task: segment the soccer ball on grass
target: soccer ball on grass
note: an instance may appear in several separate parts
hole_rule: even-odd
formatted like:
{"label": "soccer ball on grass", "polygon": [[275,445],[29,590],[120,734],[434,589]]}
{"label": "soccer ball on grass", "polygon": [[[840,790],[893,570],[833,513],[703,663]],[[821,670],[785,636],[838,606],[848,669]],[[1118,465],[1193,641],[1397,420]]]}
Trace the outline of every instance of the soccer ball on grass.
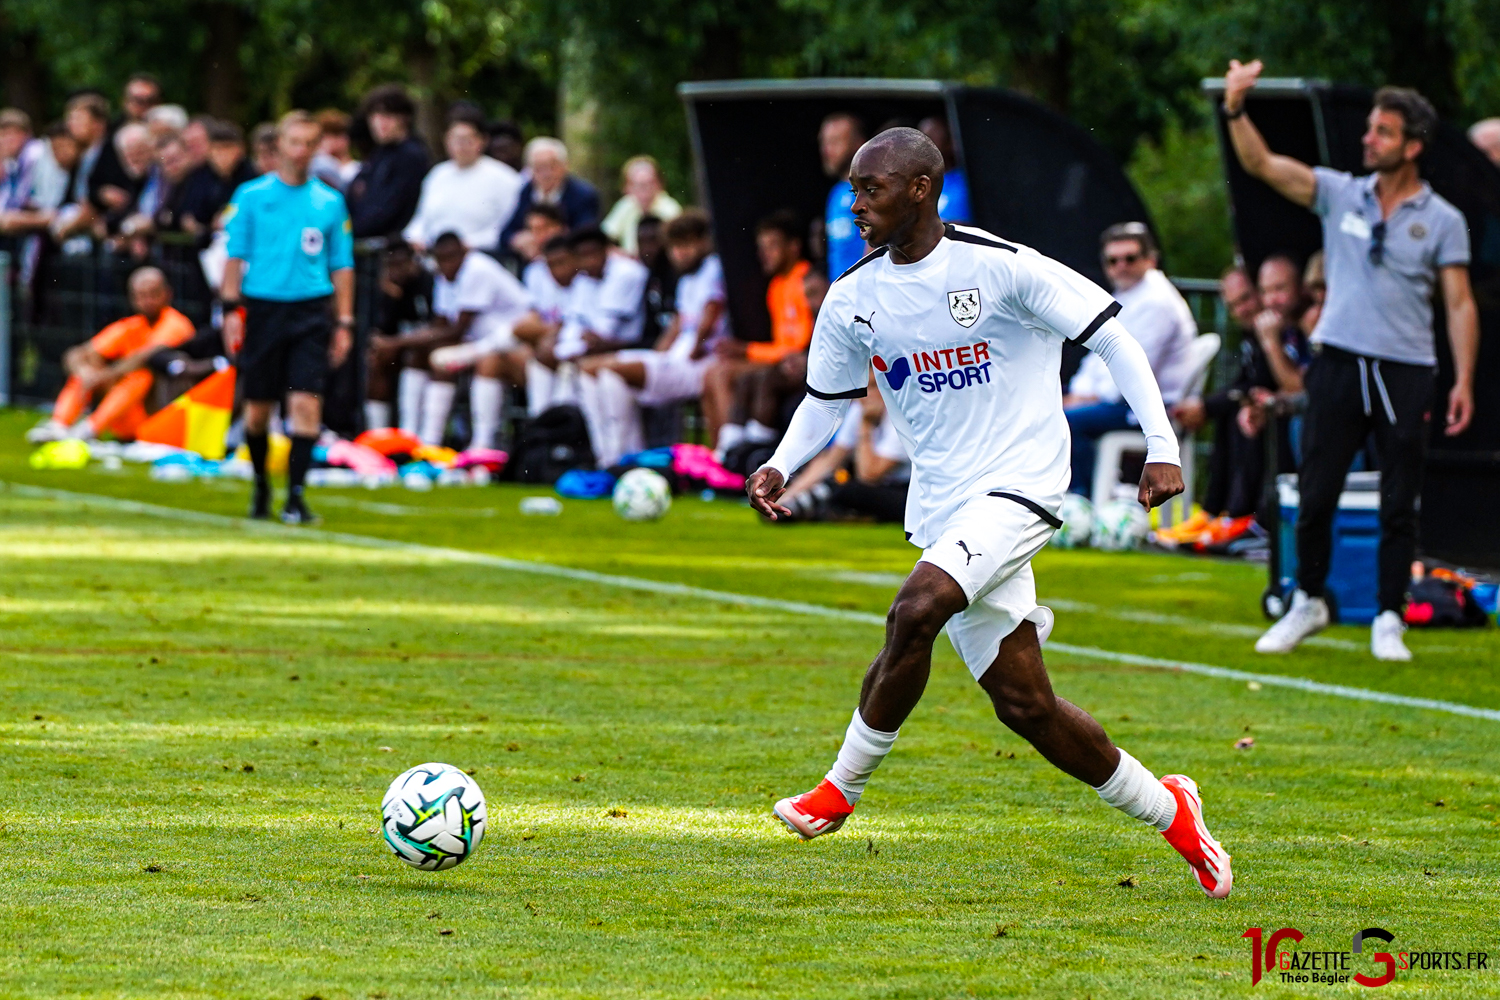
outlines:
{"label": "soccer ball on grass", "polygon": [[614,510],[624,519],[632,521],[654,520],[663,516],[671,506],[671,489],[665,478],[650,469],[636,468],[625,473],[615,485],[612,498]]}
{"label": "soccer ball on grass", "polygon": [[1064,496],[1058,516],[1064,525],[1053,534],[1050,543],[1064,549],[1069,549],[1088,546],[1094,525],[1094,507],[1087,497],[1074,493],[1069,493]]}
{"label": "soccer ball on grass", "polygon": [[416,868],[429,871],[445,870],[461,863],[477,848],[482,839],[486,821],[486,803],[482,792],[470,776],[458,768],[445,763],[425,763],[403,772],[390,785],[382,801],[383,828],[385,839],[399,859]]}
{"label": "soccer ball on grass", "polygon": [[1110,501],[1097,509],[1092,534],[1092,543],[1095,548],[1105,551],[1124,551],[1136,549],[1142,544],[1150,529],[1149,517],[1139,503],[1133,500],[1120,499]]}

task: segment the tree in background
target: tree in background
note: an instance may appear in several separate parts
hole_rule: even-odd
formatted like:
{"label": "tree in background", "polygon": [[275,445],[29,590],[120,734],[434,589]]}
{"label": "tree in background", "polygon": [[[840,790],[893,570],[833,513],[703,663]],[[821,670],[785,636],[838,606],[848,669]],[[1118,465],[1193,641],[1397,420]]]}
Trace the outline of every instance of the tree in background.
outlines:
{"label": "tree in background", "polygon": [[1416,86],[1460,124],[1500,111],[1500,63],[1494,56],[1500,25],[1500,0],[1390,0],[1374,9],[1364,0],[698,0],[367,0],[355,4],[288,0],[0,0],[0,49],[6,98],[42,119],[58,113],[68,90],[89,85],[114,96],[129,71],[145,68],[161,76],[168,99],[250,124],[292,107],[351,106],[370,85],[394,79],[409,83],[420,99],[419,129],[433,140],[448,102],[467,97],[495,115],[517,119],[528,133],[562,133],[576,148],[578,166],[611,191],[621,162],[639,151],[657,156],[672,191],[691,194],[690,152],[676,85],[681,81],[746,77],[847,76],[931,77],[1021,89],[1085,126],[1126,164],[1157,217],[1174,271],[1212,275],[1229,259],[1229,231],[1220,171],[1199,77],[1219,75],[1230,57],[1262,56],[1275,75],[1318,77],[1370,86],[1391,82]]}

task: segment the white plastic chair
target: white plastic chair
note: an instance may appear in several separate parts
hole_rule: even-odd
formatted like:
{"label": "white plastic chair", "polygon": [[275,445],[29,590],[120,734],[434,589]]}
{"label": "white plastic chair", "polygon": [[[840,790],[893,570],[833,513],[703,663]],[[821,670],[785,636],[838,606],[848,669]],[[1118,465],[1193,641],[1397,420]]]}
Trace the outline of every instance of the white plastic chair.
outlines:
{"label": "white plastic chair", "polygon": [[[1120,482],[1121,461],[1126,453],[1146,453],[1146,439],[1139,430],[1109,432],[1098,438],[1091,497],[1096,507],[1111,500]],[[1174,424],[1179,440],[1185,491],[1162,508],[1161,523],[1165,528],[1189,517],[1194,492],[1195,452],[1191,434],[1184,436],[1182,429]],[[1195,338],[1189,348],[1190,376],[1186,382],[1183,399],[1201,395],[1210,365],[1220,349],[1222,339],[1218,333],[1206,333]]]}

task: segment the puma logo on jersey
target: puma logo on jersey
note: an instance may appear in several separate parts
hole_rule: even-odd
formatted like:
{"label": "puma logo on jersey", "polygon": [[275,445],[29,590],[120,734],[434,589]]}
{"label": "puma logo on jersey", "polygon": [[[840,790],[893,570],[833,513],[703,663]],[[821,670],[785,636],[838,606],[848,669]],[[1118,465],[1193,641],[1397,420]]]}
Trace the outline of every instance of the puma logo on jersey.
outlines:
{"label": "puma logo on jersey", "polygon": [[869,318],[860,317],[856,314],[853,318],[853,323],[866,325],[870,330],[872,334],[874,333],[872,321],[876,312],[872,311]]}
{"label": "puma logo on jersey", "polygon": [[966,566],[974,557],[983,555],[980,553],[971,552],[964,541],[960,540],[956,544],[966,553]]}

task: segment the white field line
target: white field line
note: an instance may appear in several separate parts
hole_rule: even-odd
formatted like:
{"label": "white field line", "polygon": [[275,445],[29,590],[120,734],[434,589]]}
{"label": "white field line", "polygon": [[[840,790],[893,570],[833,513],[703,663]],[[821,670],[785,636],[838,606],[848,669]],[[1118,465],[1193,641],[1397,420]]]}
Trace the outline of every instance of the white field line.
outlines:
{"label": "white field line", "polygon": [[[677,597],[690,597],[722,603],[884,627],[884,615],[613,574],[607,574],[559,565],[333,531],[293,527],[103,496],[11,483],[0,484],[15,496],[55,500],[118,511],[263,534],[413,553],[452,562],[463,563]],[[1309,679],[1243,671],[1190,661],[1174,660],[1049,641],[1048,648],[1064,654],[1109,662],[1163,669],[1361,701],[1432,710],[1500,722],[1500,710],[1314,681]]]}

